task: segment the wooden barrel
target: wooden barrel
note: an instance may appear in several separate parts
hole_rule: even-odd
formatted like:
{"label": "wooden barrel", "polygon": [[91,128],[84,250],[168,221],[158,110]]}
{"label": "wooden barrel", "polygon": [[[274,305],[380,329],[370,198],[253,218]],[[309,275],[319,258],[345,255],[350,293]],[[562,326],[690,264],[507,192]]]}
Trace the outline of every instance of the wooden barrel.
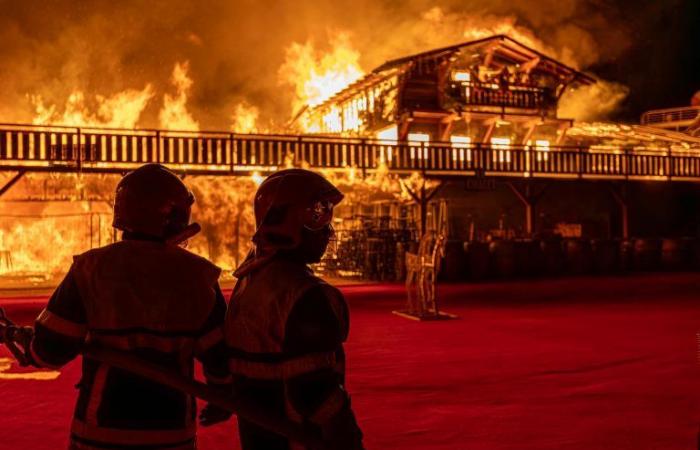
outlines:
{"label": "wooden barrel", "polygon": [[447,240],[445,247],[445,254],[440,273],[440,279],[446,281],[460,281],[466,279],[467,264],[467,260],[464,249],[464,245],[462,241],[452,240]]}
{"label": "wooden barrel", "polygon": [[475,241],[465,242],[463,246],[466,258],[466,275],[468,279],[476,281],[485,279],[489,276],[490,266],[489,246],[486,243]]}
{"label": "wooden barrel", "polygon": [[497,278],[513,278],[516,274],[516,268],[515,251],[513,242],[508,240],[497,240],[490,243],[489,248],[491,259],[491,263],[492,271]]}
{"label": "wooden barrel", "polygon": [[542,260],[542,273],[546,276],[556,276],[561,274],[563,270],[564,257],[561,238],[551,238],[549,239],[545,239],[539,242],[540,252]]}
{"label": "wooden barrel", "polygon": [[691,265],[692,269],[696,270],[700,270],[700,238],[696,238],[692,240],[692,260]]}
{"label": "wooden barrel", "polygon": [[619,241],[619,267],[621,271],[626,272],[634,270],[634,240],[626,239],[628,240],[623,239]]}
{"label": "wooden barrel", "polygon": [[593,239],[591,242],[593,269],[597,274],[609,274],[617,272],[620,268],[619,259],[620,246],[617,241],[609,239]]}
{"label": "wooden barrel", "polygon": [[593,267],[593,263],[591,245],[590,241],[586,239],[575,238],[564,240],[563,244],[565,259],[565,264],[566,272],[571,275],[582,275],[590,273]]}
{"label": "wooden barrel", "polygon": [[652,271],[660,269],[661,249],[661,240],[650,238],[639,238],[634,241],[634,266],[635,270],[644,271]]}
{"label": "wooden barrel", "polygon": [[662,269],[670,271],[688,270],[692,267],[693,253],[693,240],[689,238],[666,238],[661,241],[661,265]]}
{"label": "wooden barrel", "polygon": [[543,259],[542,252],[539,241],[528,239],[519,240],[513,241],[515,262],[516,266],[515,270],[517,276],[530,277],[541,276],[543,271]]}

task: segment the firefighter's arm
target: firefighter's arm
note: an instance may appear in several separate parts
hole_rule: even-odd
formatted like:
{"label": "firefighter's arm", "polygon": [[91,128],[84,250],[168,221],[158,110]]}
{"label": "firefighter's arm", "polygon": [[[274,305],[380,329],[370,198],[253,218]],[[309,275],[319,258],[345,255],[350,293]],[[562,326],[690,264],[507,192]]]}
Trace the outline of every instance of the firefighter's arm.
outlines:
{"label": "firefighter's arm", "polygon": [[[216,300],[211,312],[201,331],[196,344],[196,357],[202,364],[204,374],[208,384],[216,386],[226,391],[230,390],[231,377],[227,365],[228,355],[223,336],[223,327],[226,310],[226,304],[223,295],[218,285],[214,288],[216,292]],[[229,419],[232,414],[228,411],[209,404],[202,409],[200,416],[200,422],[204,427]]]}
{"label": "firefighter's arm", "polygon": [[286,385],[288,399],[294,409],[305,422],[309,422],[319,427],[325,440],[335,449],[362,449],[362,434],[357,424],[350,405],[350,400],[344,388],[344,372],[337,369],[344,364],[344,354],[342,345],[345,339],[345,327],[341,324],[337,313],[332,307],[323,289],[312,289],[299,300],[291,312],[287,323],[285,341],[285,353],[296,355],[331,352],[335,354],[339,366],[322,368],[288,379]]}
{"label": "firefighter's arm", "polygon": [[80,354],[87,332],[86,315],[84,305],[80,296],[73,272],[72,266],[67,275],[54,292],[44,310],[40,313],[35,322],[33,338],[29,346],[29,354],[32,364],[38,367],[59,368],[69,362]]}

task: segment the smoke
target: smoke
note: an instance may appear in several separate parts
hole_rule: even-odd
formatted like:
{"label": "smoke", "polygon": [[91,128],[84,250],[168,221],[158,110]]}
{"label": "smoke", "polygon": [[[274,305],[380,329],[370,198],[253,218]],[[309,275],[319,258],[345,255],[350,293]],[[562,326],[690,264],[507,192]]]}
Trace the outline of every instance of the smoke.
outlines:
{"label": "smoke", "polygon": [[[259,126],[268,129],[287,121],[292,113],[297,88],[281,81],[280,69],[295,44],[322,52],[331,51],[334,36],[344,32],[352,48],[359,53],[359,66],[366,72],[388,59],[440,46],[466,41],[486,32],[509,33],[583,70],[593,64],[611,61],[631,44],[630,31],[625,25],[623,11],[606,0],[549,0],[533,1],[491,0],[410,0],[398,2],[391,0],[283,1],[223,0],[119,1],[96,0],[91,2],[26,0],[21,2],[0,0],[0,77],[4,93],[0,116],[2,122],[31,122],[37,116],[37,98],[46,109],[59,105],[51,114],[63,116],[69,96],[80,91],[87,102],[99,95],[106,100],[124,91],[144,92],[144,86],[149,87],[148,98],[137,120],[140,127],[155,127],[161,122],[160,113],[166,103],[182,105],[194,123],[205,129],[230,129],[237,105],[244,103],[259,110]],[[188,60],[191,87],[173,91],[172,68]]]}
{"label": "smoke", "polygon": [[580,121],[591,121],[604,119],[610,116],[614,112],[629,93],[629,89],[625,86],[617,83],[600,80],[596,84],[588,86],[583,86],[576,89],[567,90],[562,96],[558,105],[558,114],[560,117],[573,119]]}

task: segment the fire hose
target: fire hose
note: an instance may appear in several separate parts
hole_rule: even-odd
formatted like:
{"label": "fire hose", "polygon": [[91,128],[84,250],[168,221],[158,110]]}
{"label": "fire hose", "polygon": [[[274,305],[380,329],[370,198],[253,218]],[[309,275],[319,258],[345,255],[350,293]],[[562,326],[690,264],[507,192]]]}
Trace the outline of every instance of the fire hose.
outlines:
{"label": "fire hose", "polygon": [[[250,402],[211,386],[166,369],[158,365],[133,356],[126,352],[86,343],[82,351],[82,355],[116,368],[121,369],[199,398],[233,413],[240,417],[261,427],[299,443],[310,449],[322,449],[326,448],[318,433],[288,419],[274,415]],[[31,365],[26,351],[32,338],[32,328],[15,325],[5,314],[4,310],[0,307],[0,344],[4,344],[21,366]]]}

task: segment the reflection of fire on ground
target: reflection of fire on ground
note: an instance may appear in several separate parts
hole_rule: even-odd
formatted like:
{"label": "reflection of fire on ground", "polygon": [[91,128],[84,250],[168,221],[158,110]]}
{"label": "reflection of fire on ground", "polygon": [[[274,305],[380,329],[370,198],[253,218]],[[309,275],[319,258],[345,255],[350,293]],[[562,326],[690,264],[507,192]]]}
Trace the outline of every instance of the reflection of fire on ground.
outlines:
{"label": "reflection of fire on ground", "polygon": [[27,380],[50,381],[57,379],[62,374],[58,371],[36,370],[19,369],[19,372],[9,372],[12,370],[17,370],[15,361],[10,358],[0,357],[0,380]]}

